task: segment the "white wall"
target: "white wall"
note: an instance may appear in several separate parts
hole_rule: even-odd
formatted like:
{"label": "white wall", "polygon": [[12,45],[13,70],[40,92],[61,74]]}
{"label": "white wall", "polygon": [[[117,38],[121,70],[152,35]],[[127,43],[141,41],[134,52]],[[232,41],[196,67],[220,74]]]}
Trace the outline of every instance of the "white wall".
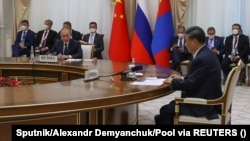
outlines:
{"label": "white wall", "polygon": [[11,50],[11,46],[7,45],[10,44],[6,41],[10,38],[13,38],[11,37],[12,15],[12,0],[0,0],[0,57],[2,57],[11,56],[10,52]]}

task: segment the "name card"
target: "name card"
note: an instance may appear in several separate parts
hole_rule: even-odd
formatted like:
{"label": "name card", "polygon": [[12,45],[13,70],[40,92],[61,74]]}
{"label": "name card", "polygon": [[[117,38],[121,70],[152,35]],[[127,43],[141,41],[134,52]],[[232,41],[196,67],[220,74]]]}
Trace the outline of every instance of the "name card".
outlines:
{"label": "name card", "polygon": [[93,69],[91,70],[85,71],[85,75],[84,80],[85,82],[88,81],[99,79],[99,71],[97,69]]}
{"label": "name card", "polygon": [[47,55],[39,55],[39,62],[56,62],[54,63],[58,62],[58,57],[57,56]]}

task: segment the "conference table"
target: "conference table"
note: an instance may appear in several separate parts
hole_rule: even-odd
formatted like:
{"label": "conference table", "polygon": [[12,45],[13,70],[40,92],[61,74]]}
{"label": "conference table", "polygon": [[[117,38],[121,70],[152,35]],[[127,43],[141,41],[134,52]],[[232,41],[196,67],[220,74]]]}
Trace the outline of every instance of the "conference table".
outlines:
{"label": "conference table", "polygon": [[[169,84],[151,85],[136,85],[132,83],[135,81],[121,81],[121,75],[109,76],[118,72],[128,69],[129,62],[121,62],[106,60],[60,60],[54,63],[41,62],[24,57],[4,57],[0,59],[0,76],[21,80],[19,79],[31,80],[34,84],[22,86],[10,87],[0,87],[0,140],[10,140],[11,129],[11,125],[16,124],[46,124],[95,125],[126,124],[133,125],[138,124],[138,103],[162,97],[172,93],[173,91]],[[137,62],[136,66],[142,66],[142,69],[136,72],[142,74],[142,76],[137,76],[136,82],[142,82],[150,78],[165,78],[176,72],[169,69],[154,65],[138,64]],[[85,72],[90,70],[98,70],[99,74],[99,79],[88,81],[84,81],[85,76]]]}

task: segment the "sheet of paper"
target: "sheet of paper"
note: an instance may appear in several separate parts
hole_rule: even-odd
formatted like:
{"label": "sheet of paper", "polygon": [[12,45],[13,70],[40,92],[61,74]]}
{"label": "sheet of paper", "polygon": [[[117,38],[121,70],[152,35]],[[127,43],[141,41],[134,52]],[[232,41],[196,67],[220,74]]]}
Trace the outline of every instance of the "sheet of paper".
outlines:
{"label": "sheet of paper", "polygon": [[164,83],[162,82],[166,79],[147,79],[144,81],[136,81],[131,83],[131,84],[136,85],[145,85],[158,86],[162,84]]}
{"label": "sheet of paper", "polygon": [[93,61],[95,59],[84,59],[84,61]]}
{"label": "sheet of paper", "polygon": [[77,61],[81,61],[83,59],[68,59],[65,61],[71,61],[69,62]]}

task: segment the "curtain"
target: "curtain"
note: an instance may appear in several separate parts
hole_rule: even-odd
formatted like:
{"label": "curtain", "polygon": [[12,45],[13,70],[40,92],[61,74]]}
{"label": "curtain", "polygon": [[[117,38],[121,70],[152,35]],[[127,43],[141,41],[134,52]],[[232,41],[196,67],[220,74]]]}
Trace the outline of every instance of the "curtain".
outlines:
{"label": "curtain", "polygon": [[213,26],[216,30],[216,34],[220,36],[227,36],[231,34],[231,28],[232,24],[237,23],[241,24],[243,31],[244,34],[249,35],[250,31],[250,16],[249,18],[250,9],[246,7],[250,5],[250,1],[248,0],[211,0],[207,1],[201,0],[191,0],[190,2],[190,6],[188,9],[187,17],[185,21],[185,23],[186,27],[196,25],[200,26],[206,31],[208,27]]}
{"label": "curtain", "polygon": [[13,42],[14,42],[17,32],[20,26],[20,22],[24,19],[28,19],[29,10],[30,2],[32,0],[14,0],[13,3]]}
{"label": "curtain", "polygon": [[[107,52],[109,44],[112,21],[113,8],[112,3],[116,0],[31,0],[12,0],[13,4],[13,28],[9,30],[13,31],[12,38],[14,39],[19,26],[19,22],[23,19],[28,19],[30,22],[30,28],[35,32],[42,29],[45,19],[52,19],[54,23],[52,28],[58,32],[62,26],[62,23],[67,20],[71,21],[73,29],[77,30],[84,34],[89,32],[88,29],[88,25],[90,21],[95,21],[98,23],[98,27],[97,31],[100,33],[105,34],[104,39],[105,48],[103,54],[105,59],[107,56]],[[214,26],[216,29],[216,35],[226,36],[231,34],[231,27],[233,23],[240,23],[244,34],[249,35],[250,33],[250,17],[248,16],[250,12],[250,8],[246,7],[250,5],[250,0],[211,0],[207,1],[201,0],[171,0],[172,4],[172,9],[174,20],[174,25],[176,26],[182,24],[187,28],[187,27],[195,25],[201,26],[206,31],[207,27]],[[133,28],[134,17],[136,8],[135,4],[136,0],[126,0],[126,11],[130,35]],[[149,19],[152,27],[153,32],[159,0],[150,1],[151,6]],[[3,13],[3,21],[6,21],[6,17],[11,17],[10,13]],[[0,46],[5,46],[2,42]],[[1,48],[0,51],[4,51]]]}
{"label": "curtain", "polygon": [[30,19],[30,27],[34,32],[38,32],[38,31],[43,29],[44,20],[51,19],[53,23],[52,29],[58,32],[62,27],[64,21],[70,21],[73,29],[78,31],[83,34],[89,33],[89,22],[93,21],[97,22],[97,32],[104,35],[104,46],[103,57],[107,59],[107,54],[109,43],[113,12],[112,3],[115,0],[32,0],[31,3],[29,21]]}
{"label": "curtain", "polygon": [[185,24],[185,20],[187,15],[187,11],[189,4],[189,0],[171,0],[171,4],[172,8],[173,19],[175,30],[176,33],[177,28],[179,25],[183,25]]}

